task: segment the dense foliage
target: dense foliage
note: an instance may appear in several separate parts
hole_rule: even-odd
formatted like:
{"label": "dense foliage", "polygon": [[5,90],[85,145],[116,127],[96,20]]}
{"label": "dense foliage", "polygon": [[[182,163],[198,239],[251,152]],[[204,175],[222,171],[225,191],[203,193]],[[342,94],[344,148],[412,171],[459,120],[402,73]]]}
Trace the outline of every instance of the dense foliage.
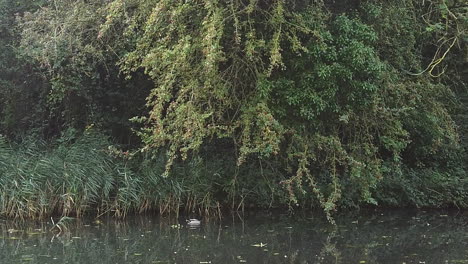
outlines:
{"label": "dense foliage", "polygon": [[[193,1],[149,0],[77,1],[0,1],[1,58],[0,63],[0,132],[11,142],[21,142],[26,136],[47,141],[51,159],[63,148],[73,152],[73,145],[54,143],[71,137],[80,142],[77,134],[92,130],[111,138],[115,149],[130,149],[131,162],[127,163],[127,154],[107,157],[119,164],[124,162],[136,181],[151,187],[145,191],[134,189],[130,196],[139,202],[122,208],[137,210],[156,208],[161,200],[174,199],[173,207],[219,208],[229,204],[236,210],[248,203],[254,206],[321,206],[329,219],[337,207],[357,207],[364,204],[431,206],[468,206],[468,181],[466,170],[467,55],[468,6],[459,1],[334,1],[234,0],[228,1],[206,0]],[[105,186],[93,179],[102,173],[80,170],[71,174],[82,183],[87,176],[94,187],[94,199],[87,195],[88,189],[72,192],[65,189],[50,190],[56,195],[78,195],[84,203],[70,211],[78,213],[90,207],[102,207],[102,201],[117,201],[124,184],[114,172],[103,173],[113,179]],[[2,202],[12,197],[9,175],[18,175],[12,168],[2,170]],[[83,160],[74,160],[75,166],[107,168],[107,158],[91,160],[83,152]],[[169,182],[186,187],[161,195],[159,184]],[[30,180],[35,183],[34,173],[28,171],[19,182]],[[114,208],[120,214],[123,201],[105,208]],[[13,208],[4,208],[3,214],[18,215]],[[153,167],[150,178],[141,168]],[[57,204],[54,210],[70,212]],[[57,175],[59,186],[64,172]],[[7,159],[5,169],[14,161]],[[2,147],[11,152],[19,149]]]}

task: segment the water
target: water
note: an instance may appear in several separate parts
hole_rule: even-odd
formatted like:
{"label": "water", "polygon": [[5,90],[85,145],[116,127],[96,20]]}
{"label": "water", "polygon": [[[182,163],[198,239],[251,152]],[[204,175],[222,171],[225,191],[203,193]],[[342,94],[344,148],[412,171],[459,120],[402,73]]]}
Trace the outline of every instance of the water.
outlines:
{"label": "water", "polygon": [[117,221],[110,218],[97,220],[92,219],[72,220],[67,223],[68,229],[59,234],[58,228],[51,230],[52,222],[19,222],[0,220],[0,263],[97,263],[101,264],[134,263],[341,263],[468,263],[468,213],[457,211],[448,211],[383,210],[342,216],[337,218],[337,226],[333,227],[320,217],[310,217],[314,214],[290,217],[276,213],[251,213],[242,217],[237,215],[227,216],[221,221],[203,221],[200,228],[190,229],[183,224],[183,220],[159,219],[153,216],[132,217],[124,221]]}

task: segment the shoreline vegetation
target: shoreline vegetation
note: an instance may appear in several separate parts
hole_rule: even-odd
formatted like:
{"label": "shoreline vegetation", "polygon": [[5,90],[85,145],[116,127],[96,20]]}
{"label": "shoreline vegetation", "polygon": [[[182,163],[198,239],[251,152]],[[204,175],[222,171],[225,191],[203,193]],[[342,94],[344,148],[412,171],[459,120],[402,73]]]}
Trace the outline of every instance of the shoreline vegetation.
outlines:
{"label": "shoreline vegetation", "polygon": [[218,215],[227,210],[246,210],[250,208],[319,209],[330,222],[338,211],[366,207],[468,207],[468,88],[468,7],[457,0],[338,1],[280,0],[187,1],[161,0],[24,0],[14,1],[0,0],[0,218],[46,218],[52,215],[72,216],[112,214],[119,217],[142,212],[177,213],[182,209],[202,215]]}
{"label": "shoreline vegetation", "polygon": [[[213,154],[212,150],[206,150],[205,156],[175,165],[169,176],[164,176],[165,159],[148,161],[139,154],[119,150],[102,134],[89,131],[76,138],[70,138],[52,143],[41,142],[36,139],[26,139],[20,144],[8,144],[4,138],[0,139],[0,210],[0,217],[23,219],[47,219],[52,216],[70,216],[74,217],[111,215],[122,219],[129,214],[156,213],[163,215],[195,214],[205,217],[222,217],[226,211],[265,210],[300,210],[316,210],[321,207],[319,203],[307,195],[299,196],[298,204],[291,204],[289,194],[279,182],[286,178],[267,161],[250,164],[241,169],[237,167],[235,158],[230,158],[224,153]],[[421,176],[408,179],[413,171],[407,170],[398,176],[389,175],[388,181],[378,187],[389,192],[374,193],[377,204],[358,204],[354,201],[343,201],[338,206],[340,210],[354,210],[360,207],[369,207],[465,208],[468,198],[465,192],[468,183],[448,173],[440,174],[437,182],[429,181],[436,171],[427,171],[426,179]],[[225,178],[232,178],[231,182],[226,182]]]}

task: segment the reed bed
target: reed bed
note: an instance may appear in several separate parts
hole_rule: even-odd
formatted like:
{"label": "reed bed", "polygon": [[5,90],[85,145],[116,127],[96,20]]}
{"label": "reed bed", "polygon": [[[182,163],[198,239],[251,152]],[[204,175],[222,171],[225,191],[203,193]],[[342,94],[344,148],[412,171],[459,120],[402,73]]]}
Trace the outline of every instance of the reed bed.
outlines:
{"label": "reed bed", "polygon": [[[49,142],[27,139],[18,144],[9,142],[0,136],[0,217],[10,218],[31,219],[47,218],[51,216],[80,217],[86,214],[97,216],[110,214],[122,219],[130,213],[155,213],[178,216],[180,212],[195,216],[221,217],[221,212],[227,210],[242,210],[249,208],[265,208],[295,206],[291,205],[287,191],[280,183],[285,180],[284,174],[276,170],[272,162],[251,160],[241,167],[237,167],[235,154],[229,151],[223,152],[221,148],[205,150],[184,162],[176,162],[168,177],[163,177],[166,163],[164,152],[152,159],[147,158],[142,154],[132,155],[118,149],[104,135],[97,133],[86,133],[81,136]],[[417,176],[408,171],[400,173],[388,174],[385,181],[380,184],[376,197],[381,205],[394,206],[398,204],[421,207],[439,207],[450,206],[466,208],[468,199],[468,182],[463,173],[440,173],[432,171],[421,171]],[[341,205],[346,208],[359,207],[350,185]],[[312,195],[305,193],[299,197],[302,208],[314,208],[318,206]],[[402,193],[400,200],[396,200],[395,192]],[[430,190],[429,196],[424,190]]]}
{"label": "reed bed", "polygon": [[[181,209],[195,215],[220,215],[222,208],[231,203],[236,208],[244,208],[238,204],[246,202],[245,196],[249,196],[258,203],[259,199],[253,195],[256,190],[248,190],[246,186],[256,186],[254,177],[246,172],[243,187],[235,169],[235,159],[228,161],[217,156],[211,156],[211,162],[204,162],[197,158],[183,164],[176,165],[168,178],[164,176],[164,154],[160,159],[152,160],[134,156],[131,160],[126,152],[119,152],[102,134],[88,133],[72,140],[60,140],[53,143],[34,140],[25,140],[20,144],[13,144],[0,137],[0,216],[10,218],[46,218],[53,215],[81,217],[85,214],[103,215],[108,214],[123,217],[130,213],[156,212],[162,214],[178,214]],[[271,199],[272,194],[266,194],[264,200]]]}

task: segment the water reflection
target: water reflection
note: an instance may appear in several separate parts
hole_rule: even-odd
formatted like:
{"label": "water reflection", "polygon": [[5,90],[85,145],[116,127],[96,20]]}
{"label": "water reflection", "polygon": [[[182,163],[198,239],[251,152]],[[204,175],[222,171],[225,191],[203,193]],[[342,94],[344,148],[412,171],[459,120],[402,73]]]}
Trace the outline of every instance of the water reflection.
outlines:
{"label": "water reflection", "polygon": [[130,218],[124,221],[109,219],[95,220],[91,219],[75,220],[68,223],[68,229],[59,234],[53,227],[51,222],[28,222],[0,221],[0,263],[192,263],[366,263],[468,263],[468,215],[458,212],[399,211],[378,211],[342,216],[337,219],[337,226],[331,226],[321,219],[313,218],[309,215],[291,217],[279,214],[252,214],[242,217],[233,215],[220,221],[202,220],[200,228],[190,228],[186,226],[185,219],[173,220],[166,218],[159,219],[151,216]]}

